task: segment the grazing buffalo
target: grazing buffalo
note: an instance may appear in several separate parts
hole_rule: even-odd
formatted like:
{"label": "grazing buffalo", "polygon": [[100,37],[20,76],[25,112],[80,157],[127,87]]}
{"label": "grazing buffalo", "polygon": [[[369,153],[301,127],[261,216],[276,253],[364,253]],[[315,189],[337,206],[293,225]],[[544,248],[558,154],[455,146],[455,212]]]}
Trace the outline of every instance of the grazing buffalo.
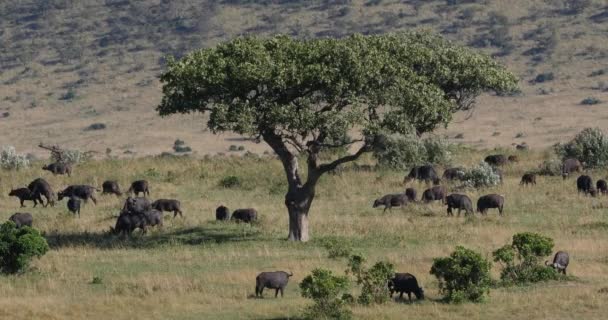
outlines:
{"label": "grazing buffalo", "polygon": [[456,167],[452,168],[449,168],[445,170],[442,176],[442,179],[447,180],[462,180],[465,174],[465,169],[460,167]]}
{"label": "grazing buffalo", "polygon": [[424,293],[423,289],[419,286],[416,277],[408,273],[395,273],[395,276],[388,282],[388,286],[390,293],[391,298],[395,292],[400,293],[399,298],[403,300],[403,293],[407,293],[410,302],[412,301],[411,294],[412,292],[418,300],[424,300]]}
{"label": "grazing buffalo", "polygon": [[536,174],[532,173],[525,173],[522,177],[520,183],[520,185],[526,185],[530,184],[532,185],[536,185]]}
{"label": "grazing buffalo", "polygon": [[570,176],[571,173],[576,172],[581,172],[583,167],[581,163],[578,159],[572,158],[568,158],[570,159],[565,159],[562,164],[562,168],[561,168],[563,180]]}
{"label": "grazing buffalo", "polygon": [[32,215],[29,213],[15,213],[7,220],[14,222],[17,228],[21,228],[23,226],[27,226],[32,227],[33,219]]}
{"label": "grazing buffalo", "polygon": [[72,166],[70,164],[57,162],[56,163],[52,163],[44,166],[41,168],[50,172],[54,175],[62,175],[67,174],[69,178],[70,177],[71,177],[72,170]]}
{"label": "grazing buffalo", "polygon": [[173,199],[158,199],[151,204],[152,208],[153,208],[162,212],[173,212],[174,214],[174,219],[179,213],[180,217],[183,217],[181,209],[181,205],[180,201]]}
{"label": "grazing buffalo", "polygon": [[405,190],[405,194],[410,202],[416,202],[417,200],[417,193],[416,189],[412,188],[408,188]]}
{"label": "grazing buffalo", "polygon": [[293,276],[293,273],[289,273],[282,271],[275,271],[273,272],[261,272],[256,278],[256,282],[255,291],[256,297],[263,297],[263,292],[264,288],[275,289],[275,299],[280,291],[282,298],[284,294],[284,290],[288,283],[290,277]]}
{"label": "grazing buffalo", "polygon": [[553,261],[553,263],[549,264],[548,261],[545,261],[545,265],[549,266],[557,270],[557,271],[566,275],[566,270],[568,266],[569,262],[569,254],[566,252],[562,251],[558,251],[555,255]]}
{"label": "grazing buffalo", "polygon": [[231,218],[231,220],[241,221],[243,222],[250,223],[257,220],[257,218],[258,214],[256,210],[252,208],[248,208],[246,209],[238,209],[233,212]]}
{"label": "grazing buffalo", "polygon": [[152,209],[152,205],[148,199],[143,197],[128,197],[125,201],[123,207],[122,212],[125,212],[133,214],[141,214],[148,211]]}
{"label": "grazing buffalo", "polygon": [[85,201],[85,202],[91,199],[95,205],[97,201],[95,197],[95,192],[99,190],[92,186],[84,185],[72,185],[61,191],[58,194],[58,200],[61,201],[65,197],[77,197]]}
{"label": "grazing buffalo", "polygon": [[228,208],[222,205],[216,209],[216,220],[225,221],[229,220],[230,218],[230,212]]}
{"label": "grazing buffalo", "polygon": [[8,196],[14,196],[18,198],[19,198],[21,207],[25,207],[24,202],[25,201],[33,201],[34,203],[34,207],[38,206],[37,205],[37,200],[28,188],[20,188],[16,189],[13,189],[9,192]]}
{"label": "grazing buffalo", "polygon": [[489,164],[493,166],[500,166],[504,165],[508,163],[508,157],[502,154],[497,154],[495,155],[490,155],[485,158],[484,161]]}
{"label": "grazing buffalo", "polygon": [[433,201],[440,200],[441,200],[443,204],[445,202],[445,198],[447,194],[447,190],[445,187],[441,186],[432,186],[434,187],[428,189],[423,192],[422,196],[422,200],[426,203]]}
{"label": "grazing buffalo", "polygon": [[132,193],[136,196],[140,195],[139,194],[139,193],[143,193],[145,198],[146,194],[148,196],[150,195],[149,188],[149,183],[145,180],[138,180],[133,182],[127,192],[128,194]]}
{"label": "grazing buffalo", "polygon": [[446,197],[445,201],[447,205],[447,214],[453,217],[453,213],[452,209],[458,209],[458,216],[460,216],[461,210],[465,210],[465,215],[473,214],[473,208],[471,200],[467,195],[459,194],[451,194]]}
{"label": "grazing buffalo", "polygon": [[438,175],[433,167],[429,165],[425,165],[421,166],[417,166],[411,169],[410,173],[404,178],[404,183],[407,183],[415,179],[427,182],[435,181],[438,179]]}
{"label": "grazing buffalo", "polygon": [[596,182],[596,189],[598,193],[604,194],[604,195],[608,193],[608,184],[605,180],[601,179]]}
{"label": "grazing buffalo", "polygon": [[490,194],[482,196],[478,199],[477,204],[477,211],[486,216],[488,209],[493,208],[497,208],[501,216],[503,213],[504,201],[504,197],[500,195],[496,194]]}
{"label": "grazing buffalo", "polygon": [[[55,194],[50,185],[47,181],[41,178],[38,178],[29,183],[28,187],[33,197],[38,201],[43,204],[43,207],[47,207],[49,204],[54,207],[55,201]],[[45,205],[42,196],[46,198],[47,202]]]}
{"label": "grazing buffalo", "polygon": [[163,223],[163,217],[162,212],[153,209],[147,211],[143,213],[136,213],[122,212],[117,219],[116,224],[114,228],[110,228],[110,233],[117,234],[130,235],[135,229],[140,228],[145,235],[148,227],[158,226],[162,227]]}
{"label": "grazing buffalo", "polygon": [[75,215],[78,214],[78,217],[80,217],[80,213],[81,201],[79,198],[75,197],[70,197],[67,203],[67,207],[70,212]]}
{"label": "grazing buffalo", "polygon": [[117,181],[112,180],[108,180],[103,182],[102,187],[102,194],[113,194],[117,196],[122,196],[122,191],[121,193],[120,188]]}
{"label": "grazing buffalo", "polygon": [[577,182],[577,189],[579,193],[583,193],[586,195],[590,194],[593,195],[595,190],[593,184],[592,178],[586,175],[582,175],[577,178],[576,184]]}
{"label": "grazing buffalo", "polygon": [[381,206],[385,206],[384,211],[389,210],[393,207],[399,207],[407,205],[408,201],[408,197],[405,193],[403,194],[389,194],[375,200],[373,204],[373,208],[375,208]]}

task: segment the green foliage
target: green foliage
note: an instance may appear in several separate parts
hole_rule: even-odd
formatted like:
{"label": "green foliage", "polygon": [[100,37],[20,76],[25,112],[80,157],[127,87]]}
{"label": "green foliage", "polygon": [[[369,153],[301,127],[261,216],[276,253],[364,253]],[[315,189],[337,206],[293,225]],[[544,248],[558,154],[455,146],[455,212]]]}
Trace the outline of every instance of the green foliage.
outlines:
{"label": "green foliage", "polygon": [[480,164],[465,171],[462,181],[464,181],[464,185],[468,187],[474,188],[478,188],[487,187],[498,185],[501,181],[501,177],[497,169],[493,167],[484,161],[483,160]]}
{"label": "green foliage", "polygon": [[178,139],[177,138],[174,142],[173,148],[174,152],[179,153],[184,153],[191,152],[192,150],[190,147],[185,144],[185,141]]}
{"label": "green foliage", "polygon": [[556,144],[554,147],[555,153],[563,159],[570,158],[575,158],[582,162],[584,162],[586,167],[595,168],[600,167],[604,167],[608,165],[608,137],[598,128],[586,128],[575,136],[573,140],[565,144]]}
{"label": "green foliage", "polygon": [[220,180],[219,185],[224,188],[236,188],[241,186],[242,185],[242,181],[241,180],[238,176],[231,175],[225,177]]}
{"label": "green foliage", "polygon": [[395,134],[384,136],[380,139],[376,139],[376,143],[374,147],[374,155],[377,159],[379,164],[386,167],[403,170],[419,165],[427,164],[448,165],[451,161],[452,153],[450,149],[450,144],[445,140],[438,137],[430,137],[421,139],[414,135],[400,135]]}
{"label": "green foliage", "polygon": [[353,255],[350,259],[348,265],[349,268],[348,273],[355,275],[356,283],[361,286],[361,293],[357,300],[361,304],[365,305],[376,304],[381,304],[387,302],[390,298],[387,282],[395,275],[394,266],[390,263],[382,261],[378,262],[368,269],[365,266],[365,258],[359,255]]}
{"label": "green foliage", "polygon": [[45,238],[41,236],[38,230],[25,226],[18,228],[12,221],[8,221],[0,226],[0,270],[4,273],[16,273],[24,271],[28,266],[33,257],[41,257],[47,252],[49,248]]}
{"label": "green foliage", "polygon": [[458,246],[454,252],[448,257],[434,259],[430,273],[436,276],[439,282],[439,287],[440,291],[448,302],[459,303],[466,301],[479,302],[484,300],[485,295],[489,293],[489,287],[491,282],[489,273],[491,264],[478,253],[460,246]]}
{"label": "green foliage", "polygon": [[91,284],[101,284],[103,283],[103,279],[99,276],[94,276],[91,282]]}
{"label": "green foliage", "polygon": [[588,97],[584,99],[581,102],[582,105],[593,105],[601,103],[601,100],[595,97]]}
{"label": "green foliage", "polygon": [[554,269],[545,267],[541,264],[542,258],[551,254],[553,247],[553,239],[534,233],[525,232],[517,234],[513,236],[512,243],[504,246],[493,252],[494,262],[500,262],[503,266],[501,273],[501,279],[504,284],[525,283],[553,280],[558,278],[558,274]]}
{"label": "green foliage", "polygon": [[562,174],[562,163],[563,162],[558,159],[550,159],[543,161],[543,162],[539,167],[538,169],[533,172],[539,175],[554,176],[561,176]]}
{"label": "green foliage", "polygon": [[305,319],[337,319],[346,320],[352,318],[351,312],[345,307],[346,303],[339,295],[343,293],[348,289],[349,285],[348,277],[342,276],[334,276],[331,271],[323,269],[314,269],[311,274],[304,278],[300,284],[301,293],[304,298],[308,298],[313,300],[314,304],[306,309],[304,315]]}
{"label": "green foliage", "polygon": [[13,146],[3,146],[0,152],[0,168],[8,170],[17,170],[29,167],[29,161],[26,155],[18,154]]}
{"label": "green foliage", "polygon": [[335,238],[328,238],[323,241],[323,245],[328,251],[328,257],[332,259],[339,258],[347,257],[351,256],[353,252],[353,249],[349,242]]}
{"label": "green foliage", "polygon": [[51,160],[54,162],[61,162],[71,164],[76,164],[83,163],[91,159],[91,153],[85,152],[78,150],[64,150],[59,154],[55,152],[51,153]]}

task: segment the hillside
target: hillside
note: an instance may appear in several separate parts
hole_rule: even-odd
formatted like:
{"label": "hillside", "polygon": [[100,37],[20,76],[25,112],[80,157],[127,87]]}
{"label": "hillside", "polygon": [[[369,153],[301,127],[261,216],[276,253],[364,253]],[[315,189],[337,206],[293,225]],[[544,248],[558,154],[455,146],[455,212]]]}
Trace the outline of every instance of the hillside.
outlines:
{"label": "hillside", "polygon": [[[230,145],[244,145],[249,151],[262,152],[265,147],[231,135],[213,136],[206,131],[203,116],[178,116],[159,120],[154,110],[161,96],[158,78],[166,55],[180,56],[189,51],[245,34],[269,35],[281,33],[303,38],[344,36],[355,32],[380,33],[426,27],[451,39],[494,55],[521,78],[522,95],[514,97],[482,97],[474,113],[461,115],[444,133],[453,138],[462,133],[463,139],[456,140],[487,148],[525,141],[533,147],[543,147],[567,138],[585,126],[608,126],[606,103],[584,106],[579,103],[588,96],[608,101],[607,43],[608,9],[604,1],[545,0],[523,1],[474,0],[410,1],[368,0],[310,1],[268,0],[264,1],[230,0],[223,1],[109,0],[102,1],[42,0],[5,0],[0,5],[0,144],[13,144],[22,152],[37,152],[35,145],[41,142],[103,152],[110,147],[114,155],[133,154],[155,154],[170,150],[175,139],[182,139],[198,153],[226,152]],[[104,123],[106,130],[85,130],[93,123]]]}

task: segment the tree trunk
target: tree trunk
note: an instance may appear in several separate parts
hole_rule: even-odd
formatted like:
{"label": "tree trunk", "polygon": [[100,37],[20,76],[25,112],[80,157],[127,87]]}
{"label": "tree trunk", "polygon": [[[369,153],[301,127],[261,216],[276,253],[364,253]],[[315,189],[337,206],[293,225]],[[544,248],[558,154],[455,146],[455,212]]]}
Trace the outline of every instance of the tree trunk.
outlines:
{"label": "tree trunk", "polygon": [[309,234],[308,215],[310,207],[314,198],[314,191],[306,187],[300,187],[290,190],[286,195],[285,200],[285,204],[287,207],[289,215],[289,231],[288,240],[295,241],[305,242],[309,240]]}

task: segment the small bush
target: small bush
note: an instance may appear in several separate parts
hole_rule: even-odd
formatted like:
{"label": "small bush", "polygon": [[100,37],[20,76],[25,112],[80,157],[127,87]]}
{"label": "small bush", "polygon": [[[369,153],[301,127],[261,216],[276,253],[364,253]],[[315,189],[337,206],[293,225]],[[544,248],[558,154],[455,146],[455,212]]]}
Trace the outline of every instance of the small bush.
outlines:
{"label": "small bush", "polygon": [[368,269],[365,268],[365,259],[359,255],[353,255],[350,259],[348,264],[349,268],[348,272],[353,274],[356,279],[356,283],[361,286],[361,293],[357,300],[361,304],[365,305],[376,304],[381,304],[387,302],[390,298],[387,283],[394,275],[394,266],[390,263],[382,261],[378,262]]}
{"label": "small bush", "polygon": [[237,150],[240,151],[244,151],[245,149],[245,147],[241,145],[242,146],[238,146]]}
{"label": "small bush", "polygon": [[94,276],[91,282],[91,284],[102,284],[103,282],[102,278],[98,276]]}
{"label": "small bush", "polygon": [[219,185],[224,188],[233,188],[240,187],[242,184],[241,179],[237,176],[231,175],[223,178],[220,181]]}
{"label": "small bush", "polygon": [[335,238],[331,238],[323,240],[323,245],[328,251],[328,257],[332,259],[338,258],[342,258],[351,256],[353,252],[352,246],[348,243]]}
{"label": "small bush", "polygon": [[383,136],[374,147],[374,155],[378,161],[379,165],[390,168],[404,170],[413,166],[425,164],[430,164],[447,165],[451,162],[452,153],[448,142],[440,138],[432,137],[421,139],[413,135],[391,135],[389,136]]}
{"label": "small bush", "polygon": [[581,101],[581,105],[593,105],[601,103],[601,100],[597,98],[593,97],[587,97]]}
{"label": "small bush", "polygon": [[72,164],[77,164],[85,162],[91,159],[91,153],[82,152],[79,150],[63,150],[61,155],[54,153],[51,154],[51,160],[54,162],[60,162]]}
{"label": "small bush", "polygon": [[537,75],[537,76],[530,82],[534,84],[537,83],[542,83],[554,80],[554,74],[551,72],[547,72],[549,73],[542,73]]}
{"label": "small bush", "polygon": [[543,162],[536,171],[533,172],[537,174],[537,175],[552,176],[561,176],[562,172],[562,163],[563,162],[558,159],[550,159],[543,161]]}
{"label": "small bush", "polygon": [[558,279],[558,274],[554,269],[545,267],[541,264],[542,258],[551,254],[553,247],[553,239],[534,233],[525,232],[517,234],[513,236],[512,243],[501,248],[493,252],[494,262],[499,262],[504,266],[501,275],[502,284],[528,283]]}
{"label": "small bush", "polygon": [[4,146],[0,154],[0,168],[8,170],[17,170],[29,167],[29,161],[26,155],[18,154],[13,146]]}
{"label": "small bush", "polygon": [[471,188],[477,188],[488,187],[497,185],[501,183],[501,177],[497,169],[493,167],[484,161],[483,160],[480,164],[465,171],[462,181],[463,181],[465,186]]}
{"label": "small bush", "polygon": [[593,71],[589,74],[589,77],[593,77],[600,76],[606,74],[606,69],[601,69]]}
{"label": "small bush", "polygon": [[25,226],[18,229],[12,221],[8,221],[0,226],[0,270],[4,273],[16,273],[24,271],[34,257],[42,257],[49,249],[48,245],[44,237],[41,236],[38,230]]}
{"label": "small bush", "polygon": [[[308,298],[313,300],[314,304],[306,308],[304,314],[304,319],[335,319],[346,320],[352,318],[352,314],[346,307],[348,300],[345,300],[340,297],[349,287],[349,282],[347,277],[343,276],[334,276],[331,271],[323,269],[314,269],[311,274],[304,278],[300,284],[301,293],[304,298]],[[348,299],[348,295],[341,296]]]}
{"label": "small bush", "polygon": [[89,131],[102,130],[106,129],[106,125],[103,123],[93,123],[84,129],[85,131]]}
{"label": "small bush", "polygon": [[69,88],[68,91],[61,95],[59,99],[62,100],[69,101],[73,100],[76,96],[76,90],[73,88]]}
{"label": "small bush", "polygon": [[183,153],[190,152],[193,150],[188,146],[187,146],[183,140],[177,139],[174,141],[173,150],[177,153]]}
{"label": "small bush", "polygon": [[458,246],[454,252],[448,257],[434,259],[430,273],[438,278],[440,292],[443,294],[446,301],[454,303],[460,303],[465,301],[482,302],[489,291],[491,281],[489,272],[491,264],[478,253],[460,246]]}
{"label": "small bush", "polygon": [[463,133],[459,133],[455,135],[454,138],[455,139],[464,139],[464,135]]}
{"label": "small bush", "polygon": [[234,145],[230,145],[229,147],[229,151],[233,152],[238,151],[238,146]]}
{"label": "small bush", "polygon": [[554,150],[562,159],[571,158],[575,158],[582,162],[588,167],[594,168],[608,166],[608,139],[599,128],[586,128],[575,136],[573,140],[565,144],[559,144],[554,145]]}

